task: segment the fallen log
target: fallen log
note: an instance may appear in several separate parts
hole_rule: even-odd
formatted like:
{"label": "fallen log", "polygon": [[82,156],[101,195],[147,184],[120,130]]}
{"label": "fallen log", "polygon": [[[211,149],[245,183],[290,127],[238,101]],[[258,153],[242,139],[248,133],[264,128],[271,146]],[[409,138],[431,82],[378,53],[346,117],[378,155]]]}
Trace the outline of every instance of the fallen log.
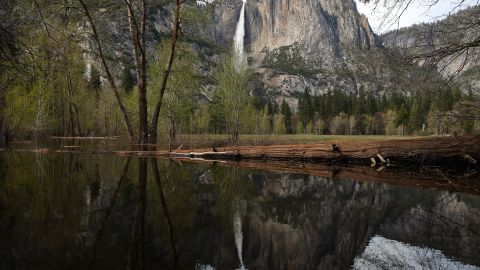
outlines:
{"label": "fallen log", "polygon": [[[120,155],[179,157],[193,157],[209,159],[250,159],[273,160],[320,161],[342,162],[343,161],[380,165],[402,165],[406,162],[425,162],[433,164],[438,160],[447,159],[457,159],[478,167],[480,156],[480,136],[464,136],[462,137],[424,137],[409,139],[381,140],[376,141],[370,140],[338,140],[330,142],[319,142],[307,144],[255,146],[218,147],[203,149],[186,150],[180,149],[172,152],[164,151],[112,151]],[[74,149],[80,146],[65,146],[64,149]],[[82,137],[86,139],[109,137]]]}
{"label": "fallen log", "polygon": [[130,151],[130,155],[149,156],[191,157],[220,160],[245,159],[311,161],[326,161],[332,163],[353,162],[367,164],[378,158],[380,162],[375,164],[388,165],[401,165],[413,163],[420,164],[436,164],[447,160],[455,159],[461,162],[468,162],[472,164],[480,158],[480,136],[466,136],[462,137],[427,137],[401,140],[357,141],[337,141],[333,144],[329,142],[321,142],[309,144],[257,146],[246,146],[224,147],[212,149],[179,150],[171,152],[159,151]]}
{"label": "fallen log", "polygon": [[121,138],[118,136],[76,136],[51,136],[47,138],[61,140],[118,140]]}

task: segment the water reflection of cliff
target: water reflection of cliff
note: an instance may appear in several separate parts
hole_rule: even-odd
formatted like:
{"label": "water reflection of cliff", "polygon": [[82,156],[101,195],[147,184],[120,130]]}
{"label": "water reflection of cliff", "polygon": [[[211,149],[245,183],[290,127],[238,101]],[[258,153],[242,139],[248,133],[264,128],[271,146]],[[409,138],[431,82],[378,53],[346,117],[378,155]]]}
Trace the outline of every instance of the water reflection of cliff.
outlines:
{"label": "water reflection of cliff", "polygon": [[[263,200],[252,204],[249,213],[249,241],[246,245],[248,262],[254,268],[289,269],[347,269],[352,265],[354,257],[362,252],[371,237],[375,234],[386,234],[391,238],[423,246],[429,246],[443,250],[450,255],[473,264],[480,264],[477,254],[480,242],[479,231],[480,220],[475,213],[475,203],[480,202],[478,198],[471,196],[464,196],[470,201],[464,202],[449,193],[387,186],[382,184],[351,181],[331,181],[315,177],[304,177],[292,175],[268,175],[258,182],[259,188],[258,196]],[[429,213],[428,219],[423,218],[418,212]]]}
{"label": "water reflection of cliff", "polygon": [[154,161],[145,163],[118,158],[77,156],[71,159],[66,156],[47,157],[43,164],[23,163],[34,157],[22,156],[17,159],[2,160],[5,170],[0,175],[0,266],[6,269],[16,266],[43,268],[127,268],[149,268],[210,269],[236,269],[243,263],[245,269],[350,269],[355,259],[363,253],[374,235],[413,245],[434,248],[442,251],[445,255],[473,265],[480,265],[478,255],[480,244],[480,198],[476,196],[358,181],[341,179],[334,180],[296,174],[284,174],[261,171],[250,171],[206,165],[194,165],[172,161],[158,161],[158,174]]}

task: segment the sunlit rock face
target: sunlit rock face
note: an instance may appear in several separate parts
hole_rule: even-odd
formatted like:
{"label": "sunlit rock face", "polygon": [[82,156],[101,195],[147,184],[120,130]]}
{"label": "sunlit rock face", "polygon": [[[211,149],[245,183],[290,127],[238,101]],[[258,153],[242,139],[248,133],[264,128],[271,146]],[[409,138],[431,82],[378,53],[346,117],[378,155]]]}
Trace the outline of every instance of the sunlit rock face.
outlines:
{"label": "sunlit rock face", "polygon": [[[273,1],[267,0],[249,0],[246,7],[247,25],[247,33],[246,42],[250,48],[250,52],[254,54],[256,60],[261,61],[266,53],[287,46],[298,46],[301,51],[300,55],[310,66],[319,68],[331,66],[337,60],[346,54],[345,50],[360,48],[367,49],[377,44],[376,39],[365,17],[357,12],[354,1],[334,0],[321,1],[317,0],[302,0],[298,1],[284,0]],[[234,34],[235,24],[238,18],[242,0],[224,0],[219,10],[218,41],[232,40]]]}
{"label": "sunlit rock face", "polygon": [[[285,0],[248,0],[246,6],[246,31],[245,44],[250,57],[250,63],[257,73],[266,90],[267,94],[278,99],[286,99],[295,109],[296,103],[294,98],[295,92],[301,92],[307,87],[314,93],[323,93],[329,90],[338,89],[350,92],[355,92],[361,84],[366,85],[369,91],[377,91],[378,83],[372,82],[381,78],[377,73],[378,64],[372,61],[368,63],[362,58],[368,54],[381,54],[378,39],[371,29],[366,17],[358,13],[354,0],[301,0],[297,1]],[[227,47],[232,42],[236,23],[238,19],[242,4],[242,0],[224,0],[216,9],[216,16],[215,41]],[[363,78],[360,73],[367,73],[376,78],[375,80]],[[381,55],[383,62],[385,56]]]}
{"label": "sunlit rock face", "polygon": [[302,0],[298,1],[284,0],[277,1],[261,0],[253,0],[249,2],[247,11],[249,36],[248,41],[253,52],[258,60],[262,59],[264,53],[276,50],[285,46],[298,46],[300,50],[300,55],[311,68],[329,68],[345,54],[345,49],[368,48],[376,43],[374,35],[365,19],[360,16],[353,1],[333,0],[324,1],[314,0]]}

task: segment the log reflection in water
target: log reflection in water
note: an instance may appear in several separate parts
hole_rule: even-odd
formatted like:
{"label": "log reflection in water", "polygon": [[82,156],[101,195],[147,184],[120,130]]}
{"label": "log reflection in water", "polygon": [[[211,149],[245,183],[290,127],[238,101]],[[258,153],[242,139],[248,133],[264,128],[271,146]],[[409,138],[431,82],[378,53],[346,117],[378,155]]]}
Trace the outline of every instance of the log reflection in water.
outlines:
{"label": "log reflection in water", "polygon": [[432,173],[425,171],[419,172],[393,168],[389,168],[381,171],[365,166],[336,166],[306,162],[245,160],[235,161],[226,160],[224,161],[199,159],[179,158],[179,160],[200,164],[213,164],[217,166],[230,167],[253,170],[266,170],[287,173],[292,173],[305,174],[323,177],[327,179],[354,180],[365,182],[380,182],[393,185],[407,186],[411,186],[423,188],[432,188],[470,194],[480,195],[480,176],[466,172],[465,175],[452,175],[447,178],[439,178],[437,170]]}
{"label": "log reflection in water", "polygon": [[[166,269],[238,269],[243,262],[245,269],[351,269],[355,258],[363,254],[374,236],[397,242],[387,247],[402,247],[402,244],[441,251],[446,257],[464,264],[479,265],[478,249],[480,241],[480,197],[463,193],[450,193],[451,186],[442,177],[428,178],[423,175],[387,168],[380,173],[371,168],[354,166],[330,167],[312,163],[276,162],[236,162],[197,164],[165,159],[148,161],[137,171],[136,161],[102,155],[56,154],[41,156],[42,173],[38,175],[34,154],[12,153],[6,159],[0,154],[0,269],[36,269],[115,268],[152,268],[156,266]],[[470,185],[464,191],[473,191],[478,181],[469,177]],[[441,191],[427,187],[443,187]],[[415,188],[417,184],[428,189]],[[443,258],[431,257],[435,261]]]}

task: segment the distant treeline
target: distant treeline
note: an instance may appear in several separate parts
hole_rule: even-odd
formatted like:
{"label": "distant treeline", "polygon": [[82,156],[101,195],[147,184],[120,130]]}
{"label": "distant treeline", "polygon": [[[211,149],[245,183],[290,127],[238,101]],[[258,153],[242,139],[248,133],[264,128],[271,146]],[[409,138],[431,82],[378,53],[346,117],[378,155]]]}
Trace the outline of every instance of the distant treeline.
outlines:
{"label": "distant treeline", "polygon": [[371,92],[366,92],[362,85],[357,93],[353,94],[337,90],[318,95],[311,95],[309,88],[305,89],[298,101],[298,112],[293,115],[288,104],[284,102],[279,106],[275,104],[269,106],[269,111],[273,114],[281,114],[284,118],[285,129],[287,133],[307,133],[353,135],[379,134],[394,135],[417,134],[447,134],[454,133],[461,134],[474,132],[475,125],[474,120],[464,117],[456,109],[456,105],[462,104],[462,108],[474,99],[472,92],[463,93],[457,88],[446,87],[435,91],[424,91],[418,90],[410,95],[396,93],[377,95]]}

